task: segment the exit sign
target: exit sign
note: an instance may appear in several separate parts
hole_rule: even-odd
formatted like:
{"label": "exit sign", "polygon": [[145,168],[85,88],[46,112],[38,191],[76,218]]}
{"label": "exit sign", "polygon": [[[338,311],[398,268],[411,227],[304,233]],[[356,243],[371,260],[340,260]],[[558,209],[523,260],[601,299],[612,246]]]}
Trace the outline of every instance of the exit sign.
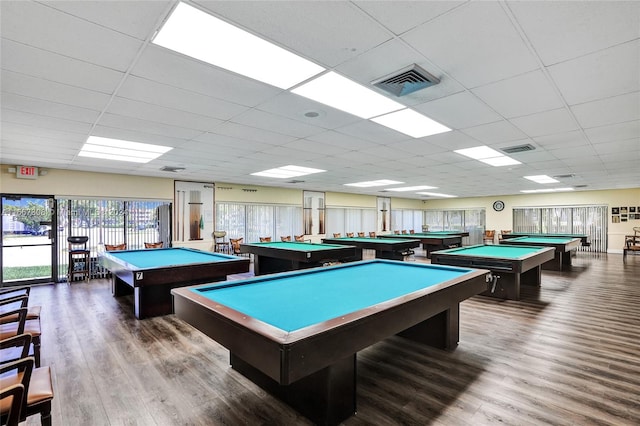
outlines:
{"label": "exit sign", "polygon": [[38,168],[33,166],[17,166],[16,169],[16,178],[31,179],[37,179],[38,177]]}

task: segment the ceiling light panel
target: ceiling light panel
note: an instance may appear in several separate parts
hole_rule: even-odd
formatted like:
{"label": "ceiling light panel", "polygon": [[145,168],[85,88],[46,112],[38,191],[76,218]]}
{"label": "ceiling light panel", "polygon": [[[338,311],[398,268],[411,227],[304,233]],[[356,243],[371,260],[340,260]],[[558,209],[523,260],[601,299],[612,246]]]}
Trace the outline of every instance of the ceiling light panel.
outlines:
{"label": "ceiling light panel", "polygon": [[456,153],[478,160],[488,158],[503,156],[503,154],[487,146],[478,146],[474,147],[465,149],[455,150]]}
{"label": "ceiling light panel", "polygon": [[315,101],[366,119],[405,108],[405,106],[336,73],[331,71],[304,84],[290,91],[292,92]]}
{"label": "ceiling light panel", "polygon": [[411,109],[406,109],[394,112],[381,116],[370,119],[377,123],[395,130],[415,138],[419,138],[450,131],[451,129]]}
{"label": "ceiling light panel", "polygon": [[289,178],[306,175],[317,173],[325,172],[326,170],[311,168],[303,167],[292,165],[280,167],[279,168],[269,169],[264,171],[253,173],[250,175],[258,176],[276,178],[282,179]]}
{"label": "ceiling light panel", "polygon": [[415,191],[431,189],[436,189],[436,187],[423,185],[421,186],[402,187],[396,188],[388,188],[387,191],[393,191],[404,192]]}
{"label": "ceiling light panel", "polygon": [[553,178],[546,175],[534,175],[530,176],[524,176],[524,178],[533,181],[537,183],[544,184],[551,183],[555,183],[559,182],[558,180]]}
{"label": "ceiling light panel", "polygon": [[435,197],[450,198],[455,198],[458,196],[452,195],[439,193],[427,192],[417,192],[417,194],[431,196]]}
{"label": "ceiling light panel", "polygon": [[371,187],[384,186],[388,185],[401,184],[405,182],[396,181],[392,180],[377,180],[375,181],[368,181],[356,183],[345,184],[345,186],[362,187],[362,188]]}
{"label": "ceiling light panel", "polygon": [[480,161],[487,164],[497,167],[505,166],[510,165],[514,165],[521,164],[521,162],[512,158],[505,156],[499,156],[501,157],[487,158],[479,160]]}
{"label": "ceiling light panel", "polygon": [[172,147],[140,143],[122,140],[90,136],[85,143],[78,154],[79,157],[84,157],[105,159],[117,161],[122,161],[142,163],[146,163],[156,158],[173,149]]}
{"label": "ceiling light panel", "polygon": [[274,86],[284,89],[292,87],[324,71],[324,68],[312,62],[187,4],[179,3],[153,40],[153,43],[208,63]]}

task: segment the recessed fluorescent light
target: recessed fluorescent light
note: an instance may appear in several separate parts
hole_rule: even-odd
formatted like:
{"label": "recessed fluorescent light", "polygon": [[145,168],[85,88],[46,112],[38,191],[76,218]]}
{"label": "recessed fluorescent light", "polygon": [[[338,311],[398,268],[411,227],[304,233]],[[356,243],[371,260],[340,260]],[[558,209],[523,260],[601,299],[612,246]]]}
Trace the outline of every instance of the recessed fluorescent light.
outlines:
{"label": "recessed fluorescent light", "polygon": [[478,146],[474,147],[465,149],[455,150],[456,153],[478,160],[488,158],[499,157],[504,155],[488,146]]}
{"label": "recessed fluorescent light", "polygon": [[432,196],[437,197],[450,198],[454,198],[458,196],[452,195],[439,193],[427,192],[417,192],[417,194],[424,195]]}
{"label": "recessed fluorescent light", "polygon": [[389,185],[400,184],[405,183],[403,182],[396,181],[390,180],[377,180],[375,181],[368,181],[356,183],[345,184],[345,186],[364,187],[372,187]]}
{"label": "recessed fluorescent light", "polygon": [[411,109],[406,109],[370,119],[372,121],[413,137],[418,138],[451,131],[451,129]]}
{"label": "recessed fluorescent light", "polygon": [[531,176],[524,176],[524,178],[533,181],[537,183],[543,184],[552,183],[556,183],[560,181],[546,175],[533,175]]}
{"label": "recessed fluorescent light", "polygon": [[479,161],[483,162],[490,165],[497,167],[510,165],[514,165],[521,164],[521,162],[510,157],[505,156],[501,156],[499,157],[480,159]]}
{"label": "recessed fluorescent light", "polygon": [[179,3],[155,37],[153,43],[208,63],[283,89],[288,89],[322,72],[324,68],[312,62],[200,10],[184,3]]}
{"label": "recessed fluorescent light", "polygon": [[289,178],[311,174],[325,172],[326,170],[296,166],[290,165],[258,172],[250,174],[256,176],[278,178]]}
{"label": "recessed fluorescent light", "polygon": [[398,192],[415,191],[431,189],[436,189],[436,187],[423,185],[421,186],[402,187],[396,188],[388,188],[387,191],[400,191]]}
{"label": "recessed fluorescent light", "polygon": [[541,193],[556,192],[560,192],[573,191],[574,189],[575,188],[568,187],[566,188],[548,188],[542,189],[526,190],[522,190],[519,192],[526,193]]}
{"label": "recessed fluorescent light", "polygon": [[291,92],[357,116],[366,119],[401,109],[405,108],[405,106],[336,73],[331,71],[300,86],[290,91]]}
{"label": "recessed fluorescent light", "polygon": [[480,161],[490,165],[498,167],[501,166],[521,164],[521,162],[510,157],[508,157],[493,149],[487,146],[478,146],[472,148],[456,150],[454,152]]}
{"label": "recessed fluorescent light", "polygon": [[170,147],[106,138],[90,136],[78,154],[81,157],[98,158],[119,161],[146,163],[154,159],[159,157],[174,148]]}

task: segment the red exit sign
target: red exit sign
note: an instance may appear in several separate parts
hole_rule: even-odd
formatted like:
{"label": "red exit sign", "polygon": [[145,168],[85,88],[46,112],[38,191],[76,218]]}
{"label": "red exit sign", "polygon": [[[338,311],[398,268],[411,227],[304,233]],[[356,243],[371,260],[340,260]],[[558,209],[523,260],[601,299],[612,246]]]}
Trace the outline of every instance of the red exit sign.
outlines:
{"label": "red exit sign", "polygon": [[16,175],[17,178],[30,179],[37,179],[38,177],[38,168],[33,166],[17,166]]}

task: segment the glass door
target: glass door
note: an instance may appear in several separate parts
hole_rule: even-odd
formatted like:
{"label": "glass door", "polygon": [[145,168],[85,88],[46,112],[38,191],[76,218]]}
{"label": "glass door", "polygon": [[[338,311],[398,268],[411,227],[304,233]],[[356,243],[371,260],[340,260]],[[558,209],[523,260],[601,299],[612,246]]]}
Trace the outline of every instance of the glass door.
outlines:
{"label": "glass door", "polygon": [[3,194],[0,199],[2,215],[2,223],[0,229],[2,233],[2,243],[0,247],[1,286],[28,285],[38,283],[55,281],[53,277],[57,275],[57,262],[54,262],[55,256],[55,241],[57,225],[55,211],[55,200],[53,196],[22,195]]}

